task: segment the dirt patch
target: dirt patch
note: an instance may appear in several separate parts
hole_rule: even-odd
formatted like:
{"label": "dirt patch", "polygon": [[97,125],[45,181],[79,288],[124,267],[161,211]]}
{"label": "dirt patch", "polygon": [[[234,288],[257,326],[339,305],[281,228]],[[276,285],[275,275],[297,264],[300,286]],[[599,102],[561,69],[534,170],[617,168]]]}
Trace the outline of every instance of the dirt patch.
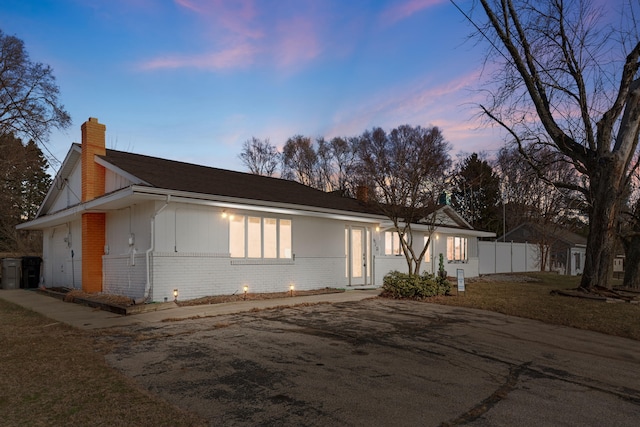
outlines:
{"label": "dirt patch", "polygon": [[[176,302],[178,306],[190,306],[208,304],[212,304],[232,302],[247,300],[262,300],[284,298],[292,296],[292,292],[277,292],[275,293],[253,293],[228,295],[214,296],[210,296],[189,300]],[[340,293],[345,292],[344,289],[328,288],[301,291],[293,290],[293,296],[301,296],[318,295],[334,293]]]}
{"label": "dirt patch", "polygon": [[[322,289],[271,293],[253,293],[228,295],[210,296],[189,300],[175,302],[179,307],[223,303],[247,300],[264,300],[282,298],[293,296],[302,296],[317,295],[346,292],[344,289],[331,288],[327,287]],[[77,302],[81,303],[89,301],[111,306],[124,308],[144,305],[144,304],[131,298],[125,296],[99,293],[88,293],[77,289],[63,288],[43,288],[39,290],[48,295],[57,297],[67,302]]]}

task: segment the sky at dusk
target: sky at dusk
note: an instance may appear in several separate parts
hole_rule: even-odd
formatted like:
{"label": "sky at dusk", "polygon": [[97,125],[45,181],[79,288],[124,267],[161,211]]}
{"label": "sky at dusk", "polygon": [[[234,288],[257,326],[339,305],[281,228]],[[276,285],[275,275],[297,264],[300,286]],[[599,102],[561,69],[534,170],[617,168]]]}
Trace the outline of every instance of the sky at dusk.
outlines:
{"label": "sky at dusk", "polygon": [[[235,170],[245,170],[238,157],[243,142],[251,137],[266,138],[279,147],[290,137],[299,134],[311,137],[355,136],[377,125],[387,130],[402,124],[440,127],[453,148],[452,154],[494,150],[503,144],[503,135],[497,130],[480,126],[476,104],[484,99],[478,91],[488,76],[482,74],[484,48],[467,39],[472,27],[449,0],[362,1],[358,0],[256,0],[230,1],[198,0],[3,0],[0,4],[0,30],[23,40],[32,60],[51,65],[60,88],[60,100],[74,120],[69,130],[52,132],[47,148],[60,161],[64,159],[71,143],[80,141],[80,125],[90,117],[96,117],[107,126],[107,147],[127,151]],[[470,0],[456,1],[464,9],[470,8]]]}

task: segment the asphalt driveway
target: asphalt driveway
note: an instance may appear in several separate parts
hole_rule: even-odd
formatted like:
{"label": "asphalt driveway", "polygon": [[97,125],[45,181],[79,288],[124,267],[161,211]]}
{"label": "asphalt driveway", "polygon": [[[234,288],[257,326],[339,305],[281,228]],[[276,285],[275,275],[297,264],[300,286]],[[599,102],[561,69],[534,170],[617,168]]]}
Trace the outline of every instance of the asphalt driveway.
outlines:
{"label": "asphalt driveway", "polygon": [[107,362],[154,393],[179,406],[209,419],[211,425],[255,426],[404,425],[540,426],[545,425],[636,426],[640,421],[640,342],[481,311],[379,298],[361,301],[275,309],[205,318],[104,329],[102,340],[108,350]]}

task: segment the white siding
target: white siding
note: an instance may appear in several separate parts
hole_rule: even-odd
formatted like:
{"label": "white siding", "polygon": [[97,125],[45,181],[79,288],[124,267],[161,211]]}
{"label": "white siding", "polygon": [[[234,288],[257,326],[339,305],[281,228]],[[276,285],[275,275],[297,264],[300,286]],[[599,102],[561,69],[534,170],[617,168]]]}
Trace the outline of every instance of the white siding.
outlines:
{"label": "white siding", "polygon": [[125,188],[133,184],[130,180],[110,170],[105,170],[105,192],[108,193],[115,191],[119,189]]}
{"label": "white siding", "polygon": [[48,213],[56,212],[74,205],[80,203],[82,194],[81,183],[81,162],[77,162],[72,172],[65,182],[55,181],[53,185],[57,185],[62,187],[57,197],[54,201]]}
{"label": "white siding", "polygon": [[56,287],[81,288],[82,263],[81,222],[79,220],[71,223],[47,229],[43,231],[43,272],[44,286],[49,287]]}
{"label": "white siding", "polygon": [[[222,217],[222,209],[184,204],[170,204],[158,214],[155,220],[156,241],[155,245],[156,251],[160,252],[228,254],[228,221]],[[161,204],[155,207],[160,208]]]}

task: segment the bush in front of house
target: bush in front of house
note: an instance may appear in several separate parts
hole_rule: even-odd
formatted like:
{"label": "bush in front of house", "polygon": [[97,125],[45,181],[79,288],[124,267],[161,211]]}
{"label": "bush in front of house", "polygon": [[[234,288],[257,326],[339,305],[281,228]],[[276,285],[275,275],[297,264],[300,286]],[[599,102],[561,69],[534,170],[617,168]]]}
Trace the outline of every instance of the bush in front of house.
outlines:
{"label": "bush in front of house", "polygon": [[414,275],[393,271],[384,276],[383,283],[382,292],[380,296],[388,298],[401,299],[423,299],[429,297],[440,295],[448,295],[450,290],[450,286],[446,277],[436,276],[426,272],[421,275]]}

